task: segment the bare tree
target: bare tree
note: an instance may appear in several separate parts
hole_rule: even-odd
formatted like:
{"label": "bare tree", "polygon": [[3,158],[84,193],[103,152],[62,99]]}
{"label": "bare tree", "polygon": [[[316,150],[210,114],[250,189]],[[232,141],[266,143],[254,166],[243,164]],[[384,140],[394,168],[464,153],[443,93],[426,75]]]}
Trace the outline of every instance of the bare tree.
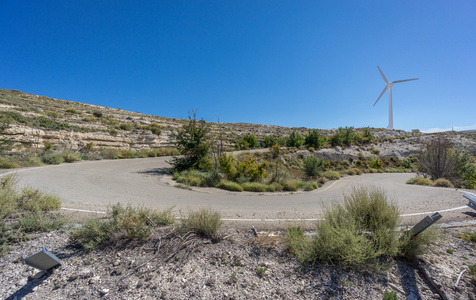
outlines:
{"label": "bare tree", "polygon": [[427,143],[425,149],[419,152],[419,171],[429,176],[433,179],[444,178],[451,180],[457,176],[458,156],[452,149],[453,145],[447,138],[441,135],[439,135]]}

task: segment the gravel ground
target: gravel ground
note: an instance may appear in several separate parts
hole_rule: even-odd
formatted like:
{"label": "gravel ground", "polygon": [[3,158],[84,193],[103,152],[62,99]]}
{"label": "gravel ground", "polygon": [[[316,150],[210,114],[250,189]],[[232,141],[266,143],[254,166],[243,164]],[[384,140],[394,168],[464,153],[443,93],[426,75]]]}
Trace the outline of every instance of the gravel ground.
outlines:
{"label": "gravel ground", "polygon": [[[267,233],[255,237],[250,230],[227,228],[221,231],[225,239],[217,243],[190,235],[182,240],[166,238],[166,231],[158,232],[155,239],[138,246],[118,244],[88,253],[73,245],[65,232],[53,232],[39,235],[37,239],[31,240],[15,246],[11,253],[0,259],[0,299],[199,299],[382,299],[385,291],[395,291],[400,299],[440,299],[439,295],[412,263],[404,260],[391,260],[391,269],[377,273],[361,270],[347,270],[323,266],[311,269],[305,268],[285,252],[278,235]],[[456,286],[458,276],[467,266],[476,264],[475,247],[457,236],[462,232],[469,231],[476,232],[476,226],[443,230],[444,236],[436,246],[419,258],[426,266],[433,278],[440,282],[448,294],[454,299],[476,299],[476,286],[467,271]],[[63,264],[53,272],[38,279],[33,278],[39,271],[22,263],[19,257],[30,255],[40,250],[44,245],[62,260]]]}

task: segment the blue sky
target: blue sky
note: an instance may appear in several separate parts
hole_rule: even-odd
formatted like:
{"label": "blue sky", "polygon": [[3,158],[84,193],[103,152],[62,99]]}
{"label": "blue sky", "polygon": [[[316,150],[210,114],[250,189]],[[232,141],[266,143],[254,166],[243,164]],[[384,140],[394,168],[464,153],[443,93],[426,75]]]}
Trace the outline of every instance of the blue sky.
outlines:
{"label": "blue sky", "polygon": [[344,126],[385,128],[388,124],[388,93],[373,107],[385,84],[378,71],[379,65],[389,81],[413,78],[420,80],[397,84],[393,89],[394,128],[406,130],[476,129],[476,2],[471,0],[439,1],[216,1],[47,1],[2,1],[0,13],[0,88],[15,89],[34,94],[99,105],[166,117],[186,118],[190,109],[197,109],[197,116],[209,121],[256,123],[294,127],[335,128]]}

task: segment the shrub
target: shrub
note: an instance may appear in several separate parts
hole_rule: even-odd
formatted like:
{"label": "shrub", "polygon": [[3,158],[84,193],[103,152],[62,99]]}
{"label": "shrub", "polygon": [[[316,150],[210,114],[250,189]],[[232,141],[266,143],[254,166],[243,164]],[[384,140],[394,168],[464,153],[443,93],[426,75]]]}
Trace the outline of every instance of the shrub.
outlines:
{"label": "shrub", "polygon": [[308,155],[304,160],[304,171],[306,175],[306,176],[314,178],[320,176],[321,172],[322,162],[323,161],[314,155]]}
{"label": "shrub", "polygon": [[198,169],[199,166],[206,157],[210,150],[209,138],[210,126],[203,120],[197,121],[195,112],[192,112],[189,116],[189,122],[176,131],[172,131],[171,136],[174,141],[176,147],[180,153],[180,156],[175,156],[169,162],[173,167],[175,171],[181,171],[192,168]]}
{"label": "shrub", "polygon": [[115,204],[108,211],[108,220],[102,221],[95,219],[88,220],[79,228],[71,231],[70,238],[78,242],[87,250],[92,250],[105,243],[117,239],[123,239],[141,241],[147,240],[151,234],[151,228],[158,226],[171,224],[175,222],[174,216],[171,212],[172,208],[166,210],[162,212],[146,209],[141,207],[135,208],[129,205],[124,207],[120,204]]}
{"label": "shrub", "polygon": [[29,187],[24,187],[21,191],[20,195],[18,197],[18,207],[23,210],[34,212],[54,210],[61,208],[61,202],[58,196],[41,192],[40,190]]}
{"label": "shrub", "polygon": [[368,166],[371,168],[377,169],[381,169],[383,164],[382,160],[378,158],[375,158],[371,157]]}
{"label": "shrub", "polygon": [[426,241],[415,239],[400,239],[400,234],[396,229],[399,219],[399,212],[397,206],[389,201],[382,190],[375,188],[369,189],[362,187],[353,189],[351,194],[345,196],[344,205],[336,204],[324,210],[324,220],[321,221],[316,229],[316,236],[312,238],[306,238],[299,229],[289,229],[285,239],[288,252],[295,254],[299,261],[305,264],[312,265],[326,263],[342,265],[348,267],[358,267],[367,266],[379,268],[377,258],[383,255],[394,256],[399,255],[405,246],[423,245]]}
{"label": "shrub", "polygon": [[419,176],[415,176],[417,177],[414,177],[406,181],[406,184],[414,184],[419,180],[423,178],[424,177]]}
{"label": "shrub", "polygon": [[295,180],[290,180],[283,182],[282,186],[284,191],[296,191],[297,189],[297,181]]}
{"label": "shrub", "polygon": [[26,233],[33,232],[47,232],[59,229],[68,222],[67,221],[66,218],[60,215],[56,214],[56,215],[45,213],[28,213],[30,214],[20,215],[14,228]]}
{"label": "shrub", "polygon": [[253,149],[258,147],[259,145],[257,137],[252,133],[253,134],[246,134],[240,141],[235,144],[235,147],[238,149]]}
{"label": "shrub", "polygon": [[431,179],[427,178],[421,178],[414,184],[419,185],[426,186],[430,186],[434,183],[433,182]]}
{"label": "shrub", "polygon": [[308,182],[304,182],[302,186],[302,189],[306,191],[310,191],[314,190],[318,188],[318,184],[314,182],[306,181]]}
{"label": "shrub", "polygon": [[14,186],[19,178],[14,174],[9,174],[0,178],[0,220],[6,218],[16,211],[18,206],[17,201],[17,193]]}
{"label": "shrub", "polygon": [[238,183],[227,181],[221,181],[215,186],[218,188],[227,190],[232,191],[242,192],[243,190],[243,189]]}
{"label": "shrub", "polygon": [[398,300],[398,299],[397,295],[395,291],[389,291],[385,290],[383,297],[383,300]]}
{"label": "shrub", "polygon": [[303,139],[301,135],[297,132],[294,130],[293,130],[286,140],[286,146],[289,147],[300,147],[303,143]]}
{"label": "shrub", "polygon": [[219,169],[220,171],[227,179],[232,180],[236,178],[236,161],[235,161],[233,156],[226,153],[223,153],[219,158]]}
{"label": "shrub", "polygon": [[321,137],[319,131],[317,130],[309,130],[305,137],[304,142],[304,146],[305,144],[308,148],[309,146],[309,151],[314,152],[310,150],[310,148],[315,149],[319,149],[323,146],[324,140],[325,139]]}
{"label": "shrub", "polygon": [[340,178],[340,176],[338,172],[334,171],[327,171],[322,175],[329,180],[339,180]]}
{"label": "shrub", "polygon": [[71,152],[67,152],[63,153],[64,162],[72,163],[70,162],[80,161],[81,159],[81,158],[77,153]]}
{"label": "shrub", "polygon": [[103,113],[100,111],[95,111],[91,114],[97,118],[101,118],[103,117]]}
{"label": "shrub", "polygon": [[454,187],[452,183],[448,180],[443,178],[439,178],[433,182],[433,186],[436,187],[447,187],[452,188]]}
{"label": "shrub", "polygon": [[245,182],[241,184],[242,188],[246,191],[257,192],[263,192],[267,191],[267,189],[266,185],[261,183],[255,182]]}
{"label": "shrub", "polygon": [[248,157],[243,160],[243,161],[238,163],[237,168],[237,174],[238,174],[244,178],[253,181],[259,181],[263,179],[263,178],[267,176],[266,167],[267,169],[267,163],[265,162],[258,164],[257,159],[250,155]]}
{"label": "shrub", "polygon": [[121,130],[130,131],[132,127],[133,126],[129,123],[121,123],[119,127]]}
{"label": "shrub", "polygon": [[48,154],[44,154],[41,158],[43,162],[47,164],[51,164],[55,165],[60,164],[64,162],[64,158],[62,154],[58,153],[54,154],[46,153]]}
{"label": "shrub", "polygon": [[192,186],[211,187],[215,186],[218,179],[212,172],[208,172],[196,170],[189,170],[185,171],[179,172],[177,176],[174,176],[174,179],[178,182],[188,184]]}
{"label": "shrub", "polygon": [[218,231],[222,223],[220,213],[209,209],[200,209],[198,210],[189,212],[187,218],[182,219],[181,229],[185,232],[189,232],[191,231],[208,238],[214,239],[218,238]]}

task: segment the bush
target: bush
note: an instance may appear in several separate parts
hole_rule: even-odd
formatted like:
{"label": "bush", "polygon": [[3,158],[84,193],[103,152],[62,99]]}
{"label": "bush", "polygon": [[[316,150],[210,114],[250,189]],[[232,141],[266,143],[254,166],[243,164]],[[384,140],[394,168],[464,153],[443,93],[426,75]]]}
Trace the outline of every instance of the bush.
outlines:
{"label": "bush", "polygon": [[340,176],[338,172],[334,171],[327,171],[322,175],[329,180],[339,180],[340,178]]}
{"label": "bush", "polygon": [[67,221],[66,218],[60,215],[56,214],[56,215],[45,213],[30,213],[28,214],[20,215],[14,228],[26,233],[33,232],[47,232],[59,229],[68,222]]}
{"label": "bush", "polygon": [[250,155],[242,161],[238,163],[237,168],[237,172],[236,174],[244,178],[244,179],[248,179],[252,181],[259,181],[267,176],[266,168],[268,163],[264,162],[260,164],[257,161],[257,159]]}
{"label": "bush", "polygon": [[119,127],[121,130],[130,131],[132,127],[132,124],[128,123],[121,123]]}
{"label": "bush", "polygon": [[64,158],[62,154],[58,153],[54,154],[47,153],[42,156],[42,161],[47,164],[51,164],[56,165],[60,164],[64,162]]}
{"label": "bush", "polygon": [[242,192],[243,190],[243,189],[238,183],[227,181],[221,181],[215,186],[218,188],[227,190],[232,191]]}
{"label": "bush", "polygon": [[265,184],[254,182],[245,182],[241,184],[242,188],[246,191],[257,192],[263,192],[267,191],[267,188]]}
{"label": "bush", "polygon": [[399,212],[397,206],[389,201],[382,190],[375,188],[368,189],[362,187],[353,189],[351,194],[345,196],[344,205],[336,204],[324,210],[324,218],[316,228],[316,237],[308,238],[303,235],[299,228],[288,229],[285,239],[287,250],[293,254],[304,264],[310,265],[321,264],[337,264],[346,267],[364,267],[379,268],[378,258],[383,255],[388,256],[395,256],[405,253],[414,253],[421,252],[425,245],[432,241],[425,239],[427,235],[420,235],[412,239],[400,238],[400,233],[396,230],[399,219]]}
{"label": "bush", "polygon": [[289,147],[300,147],[303,143],[303,139],[301,135],[297,132],[294,130],[293,130],[286,140],[286,146]]}
{"label": "bush", "polygon": [[324,140],[325,139],[321,137],[319,131],[317,130],[309,130],[305,137],[304,141],[304,145],[306,145],[309,149],[309,151],[314,152],[310,150],[310,148],[315,149],[319,149],[323,146]]}
{"label": "bush", "polygon": [[226,153],[223,153],[219,158],[219,169],[222,174],[228,179],[231,180],[235,179],[237,175],[236,172],[236,161],[235,161],[233,156]]}
{"label": "bush", "polygon": [[433,182],[433,186],[436,187],[447,187],[452,188],[454,187],[452,183],[448,180],[443,178],[439,178]]}
{"label": "bush", "polygon": [[199,209],[198,211],[189,211],[187,218],[182,219],[181,229],[185,232],[194,232],[205,237],[213,239],[218,239],[218,231],[222,223],[220,213],[209,209]]}
{"label": "bush", "polygon": [[108,220],[102,221],[95,219],[88,220],[79,228],[71,231],[70,238],[78,242],[87,250],[92,250],[101,245],[116,239],[123,239],[139,241],[145,241],[150,237],[152,228],[159,226],[171,224],[175,222],[175,218],[170,209],[160,212],[140,207],[135,209],[129,205],[125,208],[121,204],[117,204],[108,209]]}
{"label": "bush", "polygon": [[18,179],[15,174],[9,174],[0,178],[0,219],[5,219],[17,210],[18,206],[17,199],[17,192],[14,187]]}
{"label": "bush", "polygon": [[372,156],[368,165],[371,168],[377,169],[381,169],[383,164],[382,160],[378,158],[374,159]]}
{"label": "bush", "polygon": [[304,171],[306,175],[307,176],[313,178],[320,176],[321,172],[322,162],[323,161],[314,155],[308,155],[304,160]]}
{"label": "bush", "polygon": [[296,191],[298,187],[297,186],[297,181],[295,180],[288,180],[283,183],[283,190],[286,191]]}
{"label": "bush", "polygon": [[40,190],[29,187],[24,187],[18,197],[18,207],[23,210],[34,212],[54,210],[61,208],[61,202],[58,196],[41,192]]}
{"label": "bush", "polygon": [[208,172],[196,170],[189,170],[176,173],[178,175],[174,175],[173,179],[178,182],[188,184],[192,186],[210,187],[214,187],[216,185],[218,178],[214,176],[213,172]]}
{"label": "bush", "polygon": [[94,111],[93,114],[95,117],[99,118],[103,117],[103,113],[100,111]]}
{"label": "bush", "polygon": [[306,181],[308,182],[304,182],[302,186],[302,189],[306,191],[310,191],[314,190],[318,188],[318,184],[314,182]]}
{"label": "bush", "polygon": [[422,178],[418,179],[415,183],[416,185],[429,186],[433,185],[433,181],[431,179],[427,178]]}
{"label": "bush", "polygon": [[64,162],[72,163],[70,162],[80,161],[81,159],[81,158],[77,153],[71,152],[67,152],[63,153]]}
{"label": "bush", "polygon": [[174,141],[176,147],[180,153],[180,156],[175,156],[169,162],[173,167],[175,171],[181,171],[193,168],[198,169],[203,160],[206,158],[210,150],[209,136],[210,128],[208,124],[203,120],[197,121],[195,112],[192,112],[189,116],[189,122],[180,129],[176,131],[172,131],[171,136]]}

